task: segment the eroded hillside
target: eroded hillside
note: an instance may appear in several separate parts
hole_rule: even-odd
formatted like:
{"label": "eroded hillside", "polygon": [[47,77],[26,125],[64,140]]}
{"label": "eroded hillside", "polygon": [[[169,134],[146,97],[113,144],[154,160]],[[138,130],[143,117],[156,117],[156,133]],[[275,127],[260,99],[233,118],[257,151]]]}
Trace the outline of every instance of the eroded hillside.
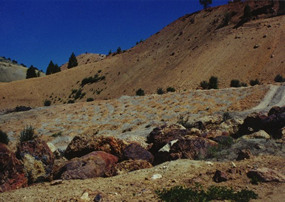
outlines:
{"label": "eroded hillside", "polygon": [[[263,83],[271,83],[277,74],[285,74],[285,64],[284,58],[285,48],[284,44],[285,38],[285,15],[276,16],[278,9],[278,2],[271,6],[271,1],[251,1],[250,4],[252,17],[250,21],[240,24],[246,3],[235,3],[205,10],[189,15],[180,18],[152,36],[148,39],[123,53],[115,55],[111,55],[100,61],[79,65],[78,67],[43,78],[39,78],[5,84],[0,84],[1,109],[13,108],[19,105],[32,106],[43,106],[44,100],[49,100],[54,104],[61,104],[71,102],[86,101],[87,98],[100,99],[107,99],[119,97],[123,95],[135,95],[136,90],[141,88],[147,93],[155,93],[158,88],[174,87],[178,91],[198,88],[201,81],[207,80],[212,76],[218,77],[220,88],[229,87],[231,79],[237,79],[248,84],[251,79],[258,79]],[[81,83],[87,77],[105,78],[92,83]],[[74,97],[74,92],[80,90],[80,95]],[[225,20],[230,13],[230,20]]]}

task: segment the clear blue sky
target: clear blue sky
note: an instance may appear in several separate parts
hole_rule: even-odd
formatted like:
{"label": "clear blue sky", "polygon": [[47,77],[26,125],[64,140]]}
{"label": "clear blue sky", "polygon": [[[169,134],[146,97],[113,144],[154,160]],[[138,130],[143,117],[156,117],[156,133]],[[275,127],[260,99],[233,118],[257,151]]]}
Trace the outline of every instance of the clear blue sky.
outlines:
{"label": "clear blue sky", "polygon": [[[141,39],[145,39],[159,31],[164,27],[181,16],[203,9],[198,0],[0,0],[0,56],[9,57],[28,66],[33,65],[37,67],[45,72],[50,60],[60,65],[68,61],[68,59],[72,52],[78,55],[85,52],[107,54],[110,50],[115,51],[119,46],[123,49],[128,49]],[[212,6],[226,4],[228,0],[213,0]]]}

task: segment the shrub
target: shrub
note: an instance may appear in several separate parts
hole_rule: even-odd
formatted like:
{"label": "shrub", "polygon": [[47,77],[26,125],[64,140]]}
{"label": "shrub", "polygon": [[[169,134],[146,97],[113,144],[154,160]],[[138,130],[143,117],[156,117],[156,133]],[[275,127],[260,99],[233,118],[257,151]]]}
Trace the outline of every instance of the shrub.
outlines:
{"label": "shrub", "polygon": [[158,88],[157,90],[157,94],[162,95],[160,94],[164,94],[164,92],[162,88]]}
{"label": "shrub", "polygon": [[236,79],[232,80],[231,81],[230,87],[241,87],[240,81],[238,80],[234,80]]}
{"label": "shrub", "polygon": [[258,79],[254,79],[256,80],[250,80],[250,85],[253,86],[261,84],[260,83]]}
{"label": "shrub", "polygon": [[168,92],[175,92],[175,88],[171,87],[169,87],[165,90]]}
{"label": "shrub", "polygon": [[258,195],[254,192],[253,191],[244,189],[240,191],[236,192],[231,188],[228,188],[224,186],[211,186],[206,190],[204,190],[202,186],[197,186],[196,184],[196,187],[192,188],[188,188],[180,186],[176,186],[169,189],[157,190],[156,189],[156,193],[162,201],[168,201],[166,202],[177,201],[181,201],[186,202],[191,201],[196,202],[201,201],[222,200],[230,200],[243,202],[247,202],[251,199],[257,199]]}
{"label": "shrub", "polygon": [[241,82],[241,86],[243,87],[247,87],[247,83]]}
{"label": "shrub", "polygon": [[251,17],[251,9],[249,5],[247,4],[244,9],[244,16],[242,16],[246,19],[252,18]]}
{"label": "shrub", "polygon": [[92,98],[87,98],[87,100],[85,101],[90,102],[95,100]]}
{"label": "shrub", "polygon": [[224,121],[228,120],[232,118],[229,113],[230,112],[227,112],[223,113],[223,121]]}
{"label": "shrub", "polygon": [[121,47],[118,47],[116,53],[119,54],[123,51],[122,50]]}
{"label": "shrub", "polygon": [[51,135],[51,136],[55,138],[61,136],[62,136],[62,132],[57,132],[59,133],[55,133]]}
{"label": "shrub", "polygon": [[2,143],[8,145],[9,141],[9,139],[6,133],[1,130],[0,131],[0,143]]}
{"label": "shrub", "polygon": [[44,106],[50,106],[51,105],[51,101],[49,100],[45,100],[44,102]]}
{"label": "shrub", "polygon": [[68,102],[66,103],[70,104],[76,102],[73,100],[68,100]]}
{"label": "shrub", "polygon": [[69,59],[68,66],[67,68],[69,69],[74,67],[78,66],[77,58],[76,57],[74,53],[72,53]]}
{"label": "shrub", "polygon": [[145,95],[144,90],[140,88],[140,89],[137,90],[136,93],[137,96],[144,96]]}
{"label": "shrub", "polygon": [[209,87],[209,83],[207,81],[203,81],[200,83],[200,87],[202,87],[202,89],[208,89]]}
{"label": "shrub", "polygon": [[279,74],[277,75],[276,76],[274,79],[275,82],[284,82],[285,80],[285,78],[284,78]]}
{"label": "shrub", "polygon": [[27,126],[29,127],[25,127],[25,128],[22,132],[21,130],[20,137],[20,141],[21,143],[24,142],[35,139],[36,137],[36,135],[34,133],[34,128],[31,126]]}
{"label": "shrub", "polygon": [[209,89],[218,89],[218,78],[213,76],[209,79]]}
{"label": "shrub", "polygon": [[81,97],[82,89],[78,89],[76,93],[75,94],[74,98],[75,100]]}

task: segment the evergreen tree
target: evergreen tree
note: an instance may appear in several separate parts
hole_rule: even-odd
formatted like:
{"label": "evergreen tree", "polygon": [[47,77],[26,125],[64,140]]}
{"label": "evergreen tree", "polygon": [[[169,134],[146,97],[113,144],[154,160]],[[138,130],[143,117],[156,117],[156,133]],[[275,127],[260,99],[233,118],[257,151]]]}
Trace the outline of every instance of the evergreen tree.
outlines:
{"label": "evergreen tree", "polygon": [[68,65],[68,69],[78,66],[78,63],[76,57],[74,53],[72,53],[69,59]]}
{"label": "evergreen tree", "polygon": [[54,73],[60,72],[61,71],[60,67],[56,64],[54,66]]}
{"label": "evergreen tree", "polygon": [[31,65],[28,69],[26,73],[26,79],[37,77],[36,70],[35,66],[34,68],[33,65]]}
{"label": "evergreen tree", "polygon": [[55,66],[53,62],[51,61],[53,60],[51,60],[48,66],[46,71],[46,75],[48,75],[52,74]]}
{"label": "evergreen tree", "polygon": [[211,4],[212,4],[212,0],[199,0],[200,4],[203,5],[204,9],[208,8],[208,5]]}

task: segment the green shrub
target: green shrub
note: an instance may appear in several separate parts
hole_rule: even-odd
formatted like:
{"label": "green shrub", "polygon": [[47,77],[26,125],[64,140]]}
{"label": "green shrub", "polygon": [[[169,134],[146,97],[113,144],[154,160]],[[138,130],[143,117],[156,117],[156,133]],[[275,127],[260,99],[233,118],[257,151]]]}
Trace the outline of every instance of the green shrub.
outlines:
{"label": "green shrub", "polygon": [[261,84],[260,83],[258,79],[254,79],[256,80],[250,80],[250,85],[253,86]]}
{"label": "green shrub", "polygon": [[165,93],[164,92],[162,88],[158,88],[157,90],[157,94],[161,95]]}
{"label": "green shrub", "polygon": [[2,143],[8,145],[9,141],[9,139],[6,133],[1,130],[0,131],[0,143]]}
{"label": "green shrub", "polygon": [[203,81],[200,83],[200,87],[202,87],[202,89],[208,89],[209,87],[209,83],[207,81]]}
{"label": "green shrub", "polygon": [[35,139],[36,137],[36,135],[34,133],[34,128],[31,126],[27,126],[22,132],[21,130],[20,137],[20,142],[24,142]]}
{"label": "green shrub", "polygon": [[224,121],[228,120],[232,118],[229,113],[230,112],[227,112],[223,113],[223,121]]}
{"label": "green shrub", "polygon": [[90,77],[84,78],[81,82],[81,87],[85,86],[86,84],[90,84],[98,82],[106,79],[106,77],[104,76],[100,76],[97,74],[95,74],[94,77]]}
{"label": "green shrub", "polygon": [[51,105],[51,101],[49,100],[45,100],[44,102],[44,106],[50,106]]}
{"label": "green shrub", "polygon": [[215,200],[230,200],[240,202],[247,202],[251,199],[257,199],[258,195],[254,192],[253,191],[244,189],[240,191],[236,192],[231,188],[228,188],[224,186],[211,186],[206,190],[204,190],[202,186],[197,186],[193,188],[188,188],[180,186],[176,186],[169,189],[157,190],[156,189],[156,193],[162,201],[171,202],[201,202]]}
{"label": "green shrub", "polygon": [[55,133],[51,135],[51,136],[55,138],[61,136],[62,136],[62,132],[57,132],[59,133]]}
{"label": "green shrub", "polygon": [[238,80],[234,80],[236,79],[232,80],[231,81],[230,87],[241,87],[240,81]]}
{"label": "green shrub", "polygon": [[209,79],[209,89],[218,89],[218,78],[213,76]]}
{"label": "green shrub", "polygon": [[68,102],[66,103],[70,104],[76,102],[73,100],[68,100]]}
{"label": "green shrub", "polygon": [[175,88],[171,87],[169,87],[165,90],[168,92],[175,92]]}
{"label": "green shrub", "polygon": [[247,83],[241,82],[241,86],[243,87],[247,87]]}
{"label": "green shrub", "polygon": [[95,100],[92,98],[87,98],[86,102],[87,100],[87,102],[91,102]]}
{"label": "green shrub", "polygon": [[76,100],[80,98],[81,97],[82,89],[78,89],[74,96],[75,101]]}
{"label": "green shrub", "polygon": [[145,95],[144,90],[140,88],[140,89],[137,90],[136,93],[137,96],[144,96]]}
{"label": "green shrub", "polygon": [[285,78],[284,78],[279,74],[277,75],[276,76],[274,79],[275,82],[285,82]]}

